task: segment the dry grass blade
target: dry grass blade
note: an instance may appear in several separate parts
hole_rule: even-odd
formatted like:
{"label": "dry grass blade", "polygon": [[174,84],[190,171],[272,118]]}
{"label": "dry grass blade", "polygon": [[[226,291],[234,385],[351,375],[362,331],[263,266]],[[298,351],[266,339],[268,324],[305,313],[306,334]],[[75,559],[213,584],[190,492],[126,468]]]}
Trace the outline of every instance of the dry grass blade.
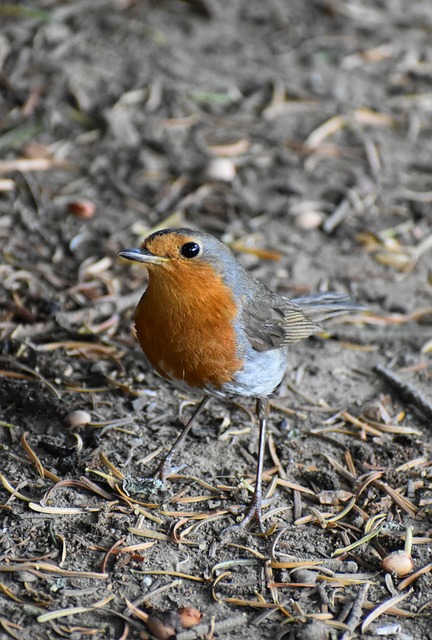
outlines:
{"label": "dry grass blade", "polygon": [[364,536],[358,540],[342,548],[338,548],[332,553],[332,557],[337,557],[350,551],[368,542],[375,537],[378,536],[381,530],[381,525],[374,530]]}
{"label": "dry grass blade", "polygon": [[59,564],[60,568],[65,562],[67,553],[66,540],[64,536],[58,533],[57,532],[56,537],[56,538],[61,548],[61,555]]}
{"label": "dry grass blade", "polygon": [[31,448],[26,439],[29,434],[26,432],[21,435],[21,443],[27,455],[30,460],[34,465],[40,477],[44,479],[43,467],[39,459]]}
{"label": "dry grass blade", "polygon": [[55,351],[59,349],[63,349],[72,351],[77,350],[84,350],[89,348],[97,350],[100,355],[112,356],[114,352],[113,347],[97,343],[82,341],[60,341],[54,342],[31,345],[36,350],[42,352],[48,352]]}
{"label": "dry grass blade", "polygon": [[341,417],[348,422],[353,425],[357,427],[366,433],[370,435],[377,436],[381,436],[381,431],[373,427],[368,423],[357,418],[345,411],[341,413]]}
{"label": "dry grass blade", "polygon": [[145,457],[139,459],[136,464],[144,466],[150,462],[155,458],[162,452],[164,447],[160,446],[155,450],[151,452],[146,456],[143,456]]}
{"label": "dry grass blade", "polygon": [[216,515],[228,513],[228,510],[224,511],[219,511],[209,516],[209,514],[205,512],[176,511],[160,510],[159,513],[164,516],[171,518],[186,518],[189,520],[206,520],[210,518],[213,520],[213,515]]}
{"label": "dry grass blade", "polygon": [[84,470],[89,473],[92,473],[103,479],[108,483],[111,488],[116,489],[119,484],[122,480],[117,479],[111,474],[106,473],[96,469],[88,468],[88,467]]}
{"label": "dry grass blade", "polygon": [[330,584],[334,588],[341,587],[345,587],[351,585],[359,585],[361,584],[370,583],[371,577],[375,577],[377,574],[371,576],[370,574],[365,576],[357,575],[352,576],[344,574],[336,574],[333,576],[318,576],[318,581]]}
{"label": "dry grass blade", "polygon": [[299,561],[293,561],[281,562],[273,561],[269,562],[269,567],[276,569],[283,569],[306,568],[311,568],[315,567],[320,568],[324,561],[318,560],[303,560]]}
{"label": "dry grass blade", "polygon": [[5,161],[0,161],[0,174],[5,173],[10,173],[18,171],[22,173],[40,171],[46,171],[58,167],[68,169],[72,167],[72,166],[69,162],[42,157],[42,158],[17,159]]}
{"label": "dry grass blade", "polygon": [[423,434],[420,430],[410,427],[406,427],[399,425],[386,424],[372,420],[368,418],[367,421],[371,426],[375,427],[380,431],[384,433],[389,433],[407,435],[415,435],[420,436]]}
{"label": "dry grass blade", "polygon": [[62,395],[58,392],[52,384],[37,371],[11,358],[5,356],[1,356],[2,359],[7,361],[15,367],[29,374],[44,384],[54,396],[56,399],[60,400]]}
{"label": "dry grass blade", "polygon": [[48,490],[42,501],[45,504],[49,502],[54,492],[63,487],[69,487],[83,489],[92,493],[106,500],[111,501],[115,500],[114,494],[110,494],[101,487],[87,479],[87,478],[83,476],[78,480],[74,480],[70,479],[62,480]]}
{"label": "dry grass blade", "polygon": [[338,521],[344,518],[351,510],[355,506],[356,498],[352,497],[348,504],[342,509],[335,514],[326,512],[322,512],[313,507],[310,507],[311,515],[304,516],[294,521],[294,525],[298,526],[306,524],[310,522],[314,522],[318,524],[324,529],[335,524]]}
{"label": "dry grass blade", "polygon": [[326,121],[310,133],[306,139],[304,144],[308,147],[312,148],[316,148],[320,146],[324,140],[346,126],[347,122],[345,116],[336,115]]}
{"label": "dry grass blade", "polygon": [[187,537],[187,533],[181,531],[181,527],[182,527],[190,520],[187,516],[178,520],[174,525],[171,530],[171,535],[172,541],[176,544],[181,544],[182,542],[189,543],[186,539]]}
{"label": "dry grass blade", "polygon": [[353,486],[357,480],[356,476],[351,473],[336,460],[325,453],[325,457],[333,468],[346,480]]}
{"label": "dry grass blade", "polygon": [[279,610],[280,605],[261,601],[246,600],[239,598],[231,597],[223,598],[223,602],[228,604],[232,604],[236,606],[257,608],[274,609]]}
{"label": "dry grass blade", "polygon": [[223,494],[223,491],[200,478],[195,476],[178,476],[186,479],[191,480],[204,488],[215,493],[219,495]]}
{"label": "dry grass blade", "polygon": [[293,522],[297,526],[301,526],[313,522],[320,525],[322,528],[326,528],[326,520],[330,518],[334,514],[328,513],[322,513],[318,511],[318,510],[314,508],[310,508],[312,513],[308,515],[301,517]]}
{"label": "dry grass blade", "polygon": [[376,530],[381,524],[383,524],[387,517],[388,516],[384,513],[379,513],[372,516],[366,521],[364,528],[365,529],[365,533],[369,533]]}
{"label": "dry grass blade", "polygon": [[370,624],[380,616],[386,613],[396,605],[400,602],[407,598],[411,593],[411,591],[394,597],[387,600],[376,607],[365,619],[362,624],[361,628],[361,632],[363,635],[365,631],[370,625]]}
{"label": "dry grass blade", "polygon": [[29,503],[33,501],[34,500],[26,496],[19,492],[18,488],[14,488],[3,474],[0,473],[0,480],[4,488],[11,494],[11,498],[10,499],[14,497],[19,498],[19,499]]}
{"label": "dry grass blade", "polygon": [[422,346],[421,349],[421,353],[424,354],[428,354],[432,352],[432,339],[429,339],[431,340],[427,340]]}
{"label": "dry grass blade", "polygon": [[412,541],[413,545],[418,545],[423,544],[430,545],[432,542],[432,538],[430,537],[424,537],[416,536],[412,538]]}
{"label": "dry grass blade", "polygon": [[38,616],[37,621],[40,623],[50,622],[50,621],[69,616],[88,612],[103,607],[111,601],[115,596],[111,595],[92,605],[85,607],[72,607],[49,612],[40,616]]}
{"label": "dry grass blade", "polygon": [[115,478],[119,480],[123,480],[125,479],[125,475],[110,462],[107,457],[103,452],[100,452],[99,457],[101,462],[105,467],[109,469]]}
{"label": "dry grass blade", "polygon": [[10,179],[0,179],[0,192],[12,191],[16,189],[16,184],[14,180]]}
{"label": "dry grass blade", "polygon": [[283,478],[278,478],[277,481],[277,485],[291,489],[294,491],[302,492],[312,496],[313,496],[317,495],[310,489],[289,481]]}
{"label": "dry grass blade", "polygon": [[275,443],[272,434],[269,434],[268,441],[268,446],[269,450],[273,463],[278,469],[277,473],[280,478],[285,479],[287,474],[283,468],[277,453]]}
{"label": "dry grass blade", "polygon": [[[416,613],[401,609],[392,605],[385,613],[389,615],[395,616],[403,618],[413,618],[417,617],[418,613]],[[346,596],[340,594],[336,594],[335,598],[337,601],[346,604],[352,601]],[[376,603],[369,601],[365,601],[363,605],[364,609],[371,611],[376,607]]]}
{"label": "dry grass blade", "polygon": [[258,566],[260,563],[258,559],[248,558],[241,558],[237,559],[229,560],[218,563],[212,567],[211,572],[213,574],[218,571],[226,571],[226,570],[236,566]]}
{"label": "dry grass blade", "polygon": [[[0,419],[0,426],[5,428],[12,429],[17,429],[18,427],[19,426],[8,422],[2,421]],[[0,371],[0,376],[4,374],[2,373],[4,372]]]}
{"label": "dry grass blade", "polygon": [[336,514],[330,517],[327,521],[327,523],[333,523],[344,518],[351,510],[354,506],[356,502],[356,498],[354,496],[343,509]]}
{"label": "dry grass blade", "polygon": [[67,627],[60,624],[56,625],[53,621],[49,624],[58,635],[69,634],[79,634],[85,636],[94,636],[100,634],[104,632],[104,628],[94,628],[75,626],[71,627]]}
{"label": "dry grass blade", "polygon": [[93,508],[65,507],[54,507],[41,505],[34,502],[30,502],[29,507],[34,511],[41,513],[53,515],[77,515],[85,513],[90,511],[93,512],[101,511],[102,507],[97,508]]}
{"label": "dry grass blade", "polygon": [[226,571],[217,576],[216,578],[213,582],[211,590],[213,600],[219,604],[223,603],[223,598],[221,598],[217,595],[216,591],[216,587],[224,578],[232,576],[232,572],[228,571]]}
{"label": "dry grass blade", "polygon": [[344,452],[344,458],[350,473],[354,476],[358,475],[357,474],[354,462],[351,454],[348,450]]}
{"label": "dry grass blade", "polygon": [[155,542],[147,542],[138,544],[130,545],[118,548],[113,548],[109,549],[103,546],[95,545],[91,545],[87,548],[101,551],[108,552],[109,550],[112,555],[126,554],[128,553],[132,554],[136,552],[142,551],[150,548],[156,544]]}
{"label": "dry grass blade", "polygon": [[418,509],[413,503],[387,484],[376,479],[372,484],[377,488],[388,494],[391,498],[401,509],[411,517],[415,517],[418,511]]}
{"label": "dry grass blade", "polygon": [[238,549],[249,552],[250,553],[258,558],[263,561],[266,559],[266,556],[259,552],[258,550],[235,543],[229,543],[225,546],[232,548]]}
{"label": "dry grass blade", "polygon": [[134,570],[132,573],[142,575],[165,575],[173,577],[185,579],[197,582],[209,582],[209,580],[201,577],[188,574],[182,572],[165,570]]}
{"label": "dry grass blade", "polygon": [[401,591],[405,589],[405,588],[409,586],[420,577],[425,574],[432,571],[432,563],[421,568],[410,575],[399,583],[397,589]]}
{"label": "dry grass blade", "polygon": [[272,568],[270,567],[269,562],[266,562],[264,566],[264,577],[267,587],[270,591],[273,603],[279,603],[279,594],[277,589],[274,585],[275,581],[274,572]]}
{"label": "dry grass blade", "polygon": [[414,518],[419,509],[407,498],[401,495],[399,491],[392,488],[386,483],[381,481],[382,472],[373,472],[364,477],[365,479],[360,486],[357,493],[358,498],[368,485],[371,484],[378,489],[390,496],[393,502],[409,515]]}
{"label": "dry grass blade", "polygon": [[125,599],[126,604],[129,611],[136,617],[146,623],[148,620],[149,616],[148,614],[137,607],[127,599]]}
{"label": "dry grass blade", "polygon": [[[24,630],[23,627],[8,620],[4,618],[0,618],[0,625],[3,627],[4,631],[17,640],[22,640],[23,637],[21,633]],[[19,635],[14,632],[19,630],[20,634]]]}
{"label": "dry grass blade", "polygon": [[[365,107],[361,107],[353,110],[352,115],[354,120],[359,123],[371,126],[394,126],[397,122],[396,118],[386,113],[374,111]],[[370,53],[374,51],[378,52],[379,48],[374,49],[369,52]]]}
{"label": "dry grass blade", "polygon": [[18,603],[22,603],[24,601],[17,596],[5,585],[1,583],[0,584],[0,592],[1,592],[5,595],[12,600],[13,600]]}
{"label": "dry grass blade", "polygon": [[416,322],[422,319],[422,318],[430,316],[432,309],[431,307],[421,308],[407,314],[393,313],[385,316],[376,314],[368,310],[368,314],[361,317],[362,323],[366,325],[380,326],[395,325],[403,325],[412,322]]}
{"label": "dry grass blade", "polygon": [[214,500],[214,495],[200,495],[196,496],[189,496],[185,497],[173,498],[169,501],[174,504],[178,503],[181,504],[186,504],[202,502],[207,501]]}
{"label": "dry grass blade", "polygon": [[[272,400],[270,404],[271,409],[274,409],[286,415],[293,415],[302,420],[307,420],[307,414],[302,411],[291,409],[280,404]],[[293,389],[295,393],[298,393],[301,397],[312,405],[314,404],[311,399],[307,397],[302,394],[296,389],[292,385],[288,385],[288,388]],[[312,410],[316,408],[315,406],[306,408],[309,410]]]}
{"label": "dry grass blade", "polygon": [[309,583],[295,582],[267,582],[267,586],[269,589],[290,588],[316,588],[316,584]]}
{"label": "dry grass blade", "polygon": [[149,529],[129,527],[128,529],[129,533],[142,537],[151,538],[151,539],[169,541],[172,539],[166,534]]}
{"label": "dry grass blade", "polygon": [[382,471],[374,471],[360,477],[359,480],[360,483],[357,490],[357,497],[358,499],[369,485],[374,483],[374,482],[382,477],[383,473]]}
{"label": "dry grass blade", "polygon": [[430,460],[427,457],[423,456],[410,460],[395,468],[395,471],[400,473],[405,472],[411,469],[430,464]]}
{"label": "dry grass blade", "polygon": [[53,473],[45,469],[40,461],[38,457],[31,447],[27,441],[28,431],[21,435],[21,443],[26,454],[30,460],[35,466],[37,471],[41,478],[47,478],[55,482],[60,482],[60,478]]}
{"label": "dry grass blade", "polygon": [[198,513],[197,514],[183,513],[182,515],[186,517],[190,520],[199,520],[182,531],[181,539],[181,543],[196,544],[187,540],[187,536],[191,534],[195,534],[204,524],[208,524],[224,517],[228,513],[228,510],[222,510],[212,514]]}
{"label": "dry grass blade", "polygon": [[219,156],[237,156],[242,154],[246,152],[250,147],[250,141],[244,138],[240,138],[232,142],[228,142],[224,144],[218,144],[216,143],[207,145],[208,150],[212,155]]}
{"label": "dry grass blade", "polygon": [[108,550],[106,553],[101,565],[101,570],[104,574],[106,571],[107,565],[110,555],[114,554],[117,549],[122,545],[126,538],[127,537],[124,537],[114,543]]}
{"label": "dry grass blade", "polygon": [[27,561],[19,564],[6,564],[0,565],[0,572],[10,572],[27,570],[32,571],[32,570],[49,574],[53,574],[71,577],[79,577],[91,579],[107,579],[109,574],[95,573],[97,572],[80,571],[66,570],[45,562],[37,562]]}

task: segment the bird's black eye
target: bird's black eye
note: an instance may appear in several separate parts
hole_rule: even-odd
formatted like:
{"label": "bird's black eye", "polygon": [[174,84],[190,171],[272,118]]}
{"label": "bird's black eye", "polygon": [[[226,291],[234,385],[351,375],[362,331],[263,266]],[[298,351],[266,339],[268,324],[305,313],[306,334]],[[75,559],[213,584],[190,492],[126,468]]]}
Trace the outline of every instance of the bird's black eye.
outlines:
{"label": "bird's black eye", "polygon": [[190,259],[196,257],[200,252],[200,246],[198,243],[194,242],[186,242],[180,249],[181,255],[186,258]]}

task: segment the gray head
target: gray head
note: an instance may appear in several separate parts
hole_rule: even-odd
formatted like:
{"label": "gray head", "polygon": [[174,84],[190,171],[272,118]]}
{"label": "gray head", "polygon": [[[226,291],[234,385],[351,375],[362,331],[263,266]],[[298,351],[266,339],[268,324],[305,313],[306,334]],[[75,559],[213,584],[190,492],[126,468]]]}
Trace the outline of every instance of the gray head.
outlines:
{"label": "gray head", "polygon": [[211,235],[204,232],[188,228],[171,228],[157,231],[146,238],[140,249],[131,249],[118,252],[122,257],[142,263],[149,269],[150,273],[155,269],[165,269],[169,271],[187,273],[189,277],[193,277],[194,271],[197,276],[203,269],[204,265],[211,266],[234,292],[236,296],[248,295],[252,284],[252,277],[238,262],[231,250],[224,244]]}

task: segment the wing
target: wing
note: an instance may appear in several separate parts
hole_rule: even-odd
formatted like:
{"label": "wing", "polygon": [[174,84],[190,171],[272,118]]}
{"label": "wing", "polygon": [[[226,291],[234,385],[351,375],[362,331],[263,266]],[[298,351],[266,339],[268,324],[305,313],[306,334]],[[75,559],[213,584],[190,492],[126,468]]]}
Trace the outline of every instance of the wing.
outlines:
{"label": "wing", "polygon": [[273,292],[260,283],[255,283],[253,295],[248,298],[243,309],[243,318],[246,333],[253,348],[258,351],[264,351],[278,348],[295,343],[323,330],[319,323],[336,316],[348,314],[365,308],[349,299],[346,295],[331,292],[319,293],[291,300]]}
{"label": "wing", "polygon": [[255,290],[255,295],[247,300],[243,309],[243,319],[246,334],[253,348],[257,351],[265,351],[278,348],[295,343],[315,333],[321,329],[319,325],[315,323],[302,311],[301,307],[287,299],[264,288],[264,290]]}

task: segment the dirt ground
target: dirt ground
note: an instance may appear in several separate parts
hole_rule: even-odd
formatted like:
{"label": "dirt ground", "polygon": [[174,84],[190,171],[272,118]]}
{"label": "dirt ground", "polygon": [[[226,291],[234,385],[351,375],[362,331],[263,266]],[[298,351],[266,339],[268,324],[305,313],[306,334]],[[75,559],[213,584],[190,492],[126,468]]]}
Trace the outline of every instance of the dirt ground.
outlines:
{"label": "dirt ground", "polygon": [[[308,640],[388,637],[412,640],[432,639],[431,452],[432,398],[432,5],[429,0],[313,0],[190,0],[96,0],[20,2],[0,2],[0,522],[0,638],[141,639],[159,637],[265,640]],[[347,292],[368,310],[326,324],[326,332],[292,347],[285,380],[273,399],[265,472],[267,536],[258,535],[254,528],[218,535],[238,517],[251,492],[257,451],[257,431],[252,402],[240,398],[235,405],[214,400],[191,434],[177,462],[185,464],[161,495],[145,495],[144,481],[192,411],[196,398],[183,396],[147,369],[132,333],[133,310],[146,282],[145,270],[117,258],[118,250],[137,246],[153,228],[178,225],[200,227],[234,246],[242,263],[270,287],[290,297],[323,289]],[[381,559],[411,543],[414,569],[406,578],[382,571]],[[178,607],[194,607],[204,615],[198,626],[187,631],[175,616]],[[164,636],[144,622],[149,615],[175,627]]]}

